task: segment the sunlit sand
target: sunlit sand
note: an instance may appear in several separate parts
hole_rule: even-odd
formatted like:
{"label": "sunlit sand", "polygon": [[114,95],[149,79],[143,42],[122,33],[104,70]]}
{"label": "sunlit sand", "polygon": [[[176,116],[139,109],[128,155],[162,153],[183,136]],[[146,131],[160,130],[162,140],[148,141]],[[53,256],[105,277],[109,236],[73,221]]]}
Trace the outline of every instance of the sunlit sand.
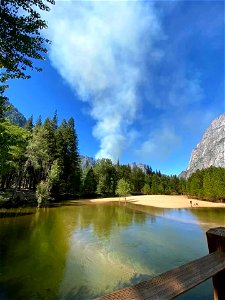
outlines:
{"label": "sunlit sand", "polygon": [[[142,195],[140,196],[132,196],[126,197],[126,201],[134,204],[150,206],[165,208],[189,208],[210,207],[220,207],[225,208],[225,204],[199,200],[190,198],[184,195]],[[105,198],[97,199],[85,200],[85,203],[89,202],[90,203],[95,203],[118,202],[125,202],[124,198],[114,197],[112,198]]]}

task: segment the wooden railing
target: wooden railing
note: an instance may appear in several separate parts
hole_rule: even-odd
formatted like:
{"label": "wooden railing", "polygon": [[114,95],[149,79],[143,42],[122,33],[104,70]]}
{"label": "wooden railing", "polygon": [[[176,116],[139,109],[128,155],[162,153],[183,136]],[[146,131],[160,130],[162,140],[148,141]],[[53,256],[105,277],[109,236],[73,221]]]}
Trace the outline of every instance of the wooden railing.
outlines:
{"label": "wooden railing", "polygon": [[98,298],[95,300],[158,300],[156,299],[163,300],[172,299],[198,285],[211,277],[212,277],[214,289],[214,300],[225,300],[225,227],[220,227],[208,230],[206,234],[208,243],[209,254],[201,258],[175,268],[151,279],[140,283],[117,291]]}

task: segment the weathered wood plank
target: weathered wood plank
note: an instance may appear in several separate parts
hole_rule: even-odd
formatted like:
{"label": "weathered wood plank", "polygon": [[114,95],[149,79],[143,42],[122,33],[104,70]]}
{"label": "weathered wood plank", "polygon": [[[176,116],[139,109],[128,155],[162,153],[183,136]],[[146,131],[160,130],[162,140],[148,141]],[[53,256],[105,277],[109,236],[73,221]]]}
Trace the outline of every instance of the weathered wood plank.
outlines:
{"label": "weathered wood plank", "polygon": [[192,288],[208,279],[216,274],[225,268],[225,252],[216,251],[208,255],[166,272],[149,280],[145,281],[133,286],[119,290],[113,293],[98,298],[95,300],[153,300],[172,299]]}
{"label": "weathered wood plank", "polygon": [[[209,252],[210,253],[217,251],[225,252],[225,228],[223,227],[219,227],[217,228],[213,228],[207,231],[206,235],[207,237]],[[225,270],[223,270],[218,273],[212,278],[213,282],[214,290],[214,300],[224,300],[225,298]]]}

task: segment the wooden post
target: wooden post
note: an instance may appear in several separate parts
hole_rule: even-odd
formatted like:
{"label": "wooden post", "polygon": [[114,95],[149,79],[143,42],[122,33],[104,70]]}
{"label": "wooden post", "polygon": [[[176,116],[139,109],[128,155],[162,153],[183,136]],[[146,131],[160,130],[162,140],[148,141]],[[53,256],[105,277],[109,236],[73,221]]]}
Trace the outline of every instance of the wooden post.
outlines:
{"label": "wooden post", "polygon": [[[225,227],[219,227],[217,228],[213,228],[207,231],[206,234],[208,243],[209,253],[215,252],[216,251],[221,252],[225,252]],[[212,279],[213,281],[214,291],[214,300],[224,300],[225,298],[225,270],[218,272]]]}

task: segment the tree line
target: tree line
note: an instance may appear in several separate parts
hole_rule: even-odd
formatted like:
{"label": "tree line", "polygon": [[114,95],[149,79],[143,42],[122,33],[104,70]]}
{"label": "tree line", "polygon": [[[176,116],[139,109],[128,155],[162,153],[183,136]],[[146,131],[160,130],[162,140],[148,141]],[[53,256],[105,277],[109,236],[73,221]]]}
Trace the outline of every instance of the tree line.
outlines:
{"label": "tree line", "polygon": [[225,198],[225,168],[219,167],[214,167],[212,166],[206,169],[198,170],[194,173],[187,179],[186,186],[186,192],[188,195],[196,197],[201,199],[212,200],[224,200]]}
{"label": "tree line", "polygon": [[153,171],[151,167],[147,165],[142,166],[116,163],[115,165],[110,159],[99,159],[93,164],[82,165],[78,147],[78,137],[76,131],[74,119],[63,120],[59,125],[56,112],[52,118],[46,118],[43,123],[40,116],[34,126],[32,117],[29,118],[22,127],[12,123],[6,118],[0,122],[1,142],[0,169],[0,189],[14,191],[33,191],[36,195],[37,202],[41,205],[51,199],[67,199],[72,197],[76,198],[81,197],[85,198],[96,197],[110,197],[118,195],[125,197],[129,194],[137,195],[146,194],[164,194],[168,195],[175,194],[186,194],[199,198],[212,200],[225,199],[225,168],[220,168],[212,167],[193,173],[187,180],[173,176],[164,175],[159,171]]}
{"label": "tree line", "polygon": [[78,148],[78,139],[75,127],[74,119],[64,120],[59,125],[57,119],[57,113],[51,118],[46,118],[43,124],[40,117],[33,125],[33,118],[31,117],[26,121],[23,127],[20,127],[5,118],[1,123],[2,130],[1,143],[0,170],[0,186],[1,190],[27,190],[36,191],[36,198],[40,204],[53,197],[67,197],[71,196],[78,197],[103,196],[105,197],[119,195],[123,195],[128,193],[135,194],[175,194],[182,193],[180,182],[177,176],[167,176],[160,173],[160,171],[153,171],[150,166],[145,166],[144,169],[137,166],[124,165],[119,163],[115,164],[109,159],[103,159],[97,160],[93,166],[88,165],[82,169]]}
{"label": "tree line", "polygon": [[[96,194],[107,197],[110,196],[120,195],[126,196],[127,193],[134,194],[177,194],[182,193],[179,177],[175,176],[162,175],[160,171],[153,171],[151,167],[146,164],[143,169],[137,166],[124,165],[119,163],[115,164],[109,159],[101,159],[96,161],[95,165],[86,167],[83,171],[82,176],[82,191],[86,194]],[[123,195],[123,192],[128,191]]]}

